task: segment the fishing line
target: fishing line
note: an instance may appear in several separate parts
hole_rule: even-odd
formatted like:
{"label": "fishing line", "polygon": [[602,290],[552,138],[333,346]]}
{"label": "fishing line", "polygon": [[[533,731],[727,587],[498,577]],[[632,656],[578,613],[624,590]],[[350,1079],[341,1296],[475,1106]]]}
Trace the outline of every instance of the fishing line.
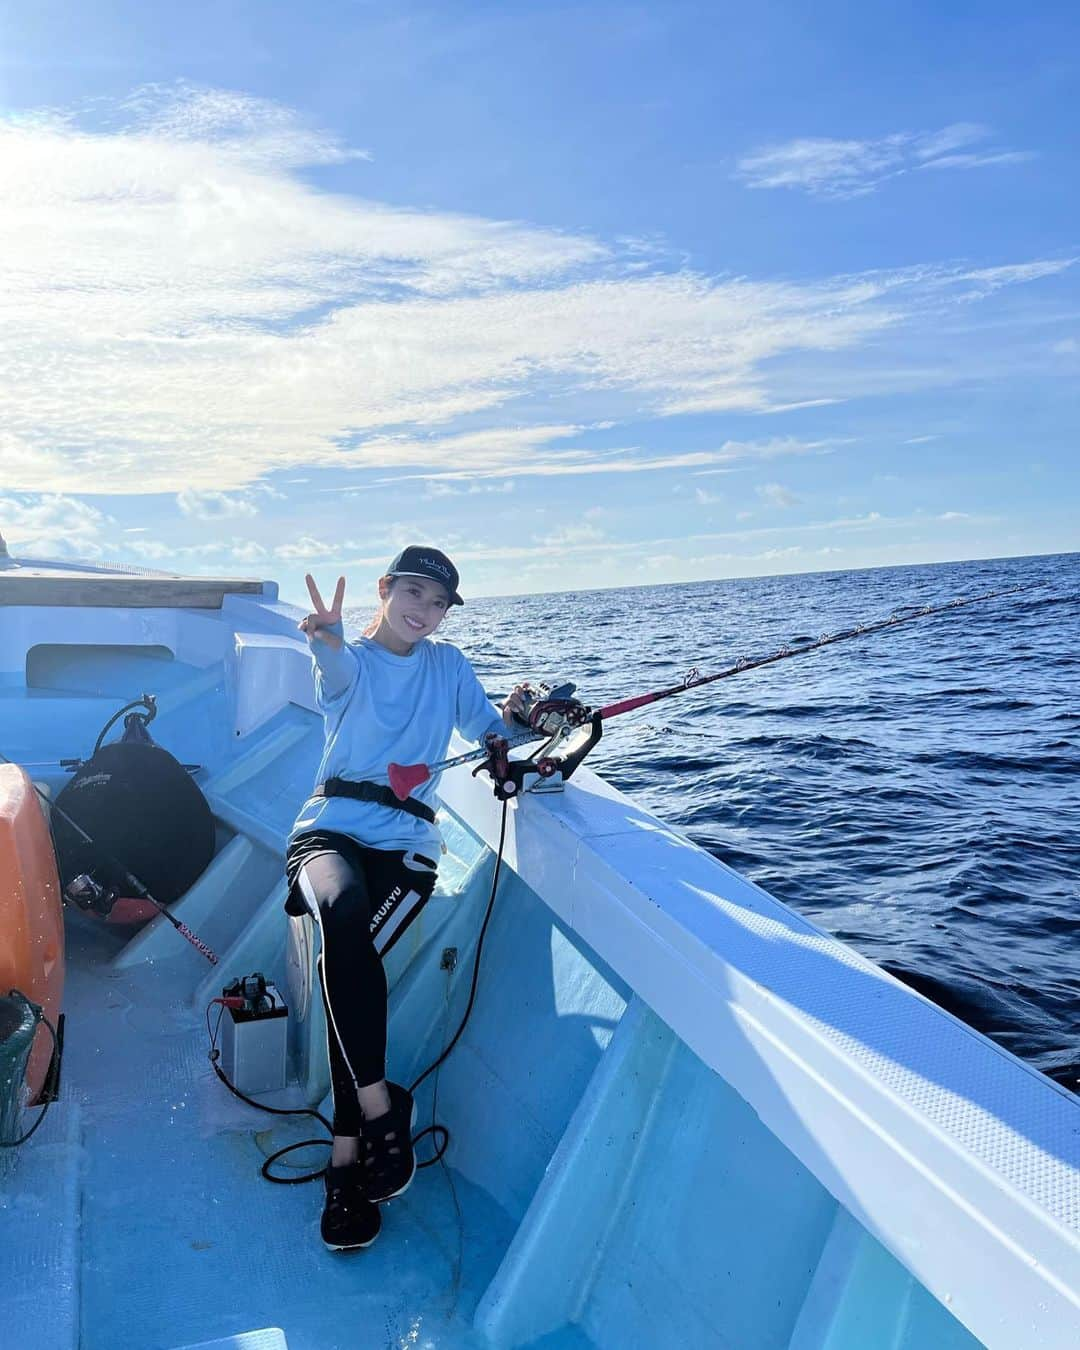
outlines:
{"label": "fishing line", "polygon": [[[905,606],[911,613],[897,611],[885,619],[870,623],[861,623],[835,633],[826,633],[811,641],[784,646],[766,656],[758,658],[741,658],[731,666],[710,675],[701,675],[696,668],[691,669],[679,684],[610,703],[598,710],[582,709],[594,726],[633,710],[748,671],[757,669],[837,643],[869,635],[913,621],[1032,589],[1037,583],[1028,583],[967,598],[958,598],[940,605]],[[468,763],[492,759],[492,750],[487,746],[430,764],[388,765],[387,774],[391,788],[401,801],[409,796],[413,789],[444,770]],[[503,740],[501,751],[548,739],[550,733],[531,730]]]}
{"label": "fishing line", "polygon": [[690,670],[680,684],[609,704],[597,711],[600,719],[607,719],[714,682],[756,669],[836,643],[868,635],[923,618],[1030,589],[1031,585],[1019,585],[1005,590],[990,592],[966,599],[959,598],[938,606],[925,606],[907,614],[897,611],[886,619],[867,624],[860,624],[837,633],[824,634],[812,641],[793,646],[787,645],[762,658],[741,658],[731,666],[713,674],[703,676],[695,669]]}

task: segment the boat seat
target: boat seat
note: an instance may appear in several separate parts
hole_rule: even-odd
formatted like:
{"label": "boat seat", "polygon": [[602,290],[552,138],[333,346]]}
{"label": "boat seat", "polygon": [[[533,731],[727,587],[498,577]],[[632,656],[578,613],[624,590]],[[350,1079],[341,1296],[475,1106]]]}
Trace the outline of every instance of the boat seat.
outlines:
{"label": "boat seat", "polygon": [[259,728],[290,702],[309,709],[313,707],[313,693],[310,652],[306,642],[287,636],[257,632],[236,632],[234,650],[226,665],[233,701],[235,737],[242,738]]}

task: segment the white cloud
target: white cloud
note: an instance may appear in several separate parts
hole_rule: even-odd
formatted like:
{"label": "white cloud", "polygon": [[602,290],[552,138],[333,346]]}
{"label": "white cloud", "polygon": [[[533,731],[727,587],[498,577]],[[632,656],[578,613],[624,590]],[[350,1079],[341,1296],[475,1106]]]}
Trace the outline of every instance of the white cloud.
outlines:
{"label": "white cloud", "polygon": [[696,477],[730,472],[739,463],[791,455],[822,453],[843,441],[800,441],[790,436],[755,442],[726,441],[717,449],[688,451],[665,455],[652,455],[635,447],[612,449],[564,449],[551,453],[547,441],[565,439],[582,432],[582,428],[539,427],[524,431],[435,438],[422,442],[404,439],[393,442],[380,442],[375,453],[409,462],[467,461],[470,466],[436,473],[401,473],[378,480],[384,484],[424,477],[429,492],[440,493],[439,484],[484,479],[488,477],[569,476],[650,472],[687,468]]}
{"label": "white cloud", "polygon": [[[678,557],[677,550],[700,544],[712,544],[719,541],[731,543],[785,539],[802,534],[869,534],[880,536],[887,531],[899,530],[910,531],[913,526],[929,524],[928,518],[919,514],[902,517],[886,517],[874,510],[863,515],[781,526],[762,526],[736,530],[700,532],[673,537],[615,540],[606,537],[592,538],[587,531],[571,527],[555,536],[538,536],[531,545],[464,547],[455,550],[455,560],[460,563],[509,562],[527,561],[548,556],[617,557],[624,555],[635,557],[658,550]],[[720,556],[735,558],[775,558],[804,549],[804,545],[777,543],[756,554],[707,555],[713,562]],[[355,562],[376,561],[358,558]]]}
{"label": "white cloud", "polygon": [[[571,559],[577,566],[615,562],[624,567],[652,558],[679,566],[698,564],[713,566],[722,561],[742,562],[772,560],[810,552],[816,536],[868,538],[878,544],[899,533],[909,537],[913,528],[952,523],[952,512],[936,518],[920,513],[890,518],[872,510],[866,514],[800,523],[691,533],[668,537],[615,539],[586,524],[564,527],[551,534],[536,534],[530,542],[478,544],[454,537],[443,540],[460,566],[495,564],[503,575],[508,565],[519,578],[549,570],[563,571]],[[274,549],[274,556],[307,565],[353,571],[382,569],[393,549],[370,540],[347,540],[333,546],[308,537]],[[208,554],[214,546],[165,550],[168,556],[198,557]],[[242,542],[220,546],[221,555],[241,558]],[[973,523],[990,526],[1000,523],[991,517],[971,518]],[[812,550],[823,553],[840,551],[834,544]],[[740,511],[735,520],[749,519],[752,513]],[[739,551],[717,552],[717,543]],[[687,549],[700,549],[700,556],[690,556]],[[802,545],[791,540],[808,536]],[[761,551],[747,552],[757,543]]]}
{"label": "white cloud", "polygon": [[1033,281],[1057,273],[1073,264],[1076,258],[1056,260],[1042,260],[967,271],[959,274],[957,281],[975,283],[980,291],[989,292],[1008,285]]}
{"label": "white cloud", "polygon": [[925,162],[932,162],[940,157],[962,149],[992,135],[990,128],[980,123],[961,122],[950,124],[936,133],[923,133],[910,139],[912,153],[916,159]]}
{"label": "white cloud", "polygon": [[903,159],[903,137],[891,136],[877,141],[842,140],[823,138],[799,138],[786,143],[761,148],[741,157],[737,165],[737,175],[752,189],[799,188],[816,195],[835,196],[855,196],[871,191],[882,178],[890,174]]}
{"label": "white cloud", "polygon": [[294,111],[276,103],[241,92],[202,87],[183,80],[175,85],[147,84],[119,103],[116,112],[126,114],[121,129],[150,139],[163,138],[172,143],[202,144],[211,141],[240,163],[256,167],[305,166],[320,164],[339,164],[354,159],[372,159],[369,151],[347,147],[321,130],[305,126]]}
{"label": "white cloud", "polygon": [[[781,457],[831,453],[835,447],[852,443],[853,438],[831,438],[826,440],[804,441],[791,437],[776,437],[768,440],[743,442],[731,441],[724,443],[719,452],[729,464],[753,461],[766,461]],[[694,477],[709,476],[730,471],[726,469],[706,469],[697,471]]]}
{"label": "white cloud", "polygon": [[435,479],[425,483],[425,495],[432,498],[486,494],[508,494],[514,491],[514,482],[510,480],[491,482],[474,482],[467,486],[459,487],[448,481]]}
{"label": "white cloud", "polygon": [[776,483],[769,483],[758,487],[757,491],[760,496],[771,505],[782,508],[788,508],[799,503],[800,499],[786,487]]}
{"label": "white cloud", "polygon": [[605,532],[594,525],[587,523],[573,525],[568,525],[542,536],[537,536],[538,541],[542,540],[546,547],[563,548],[572,548],[597,544],[606,539]]}
{"label": "white cloud", "polygon": [[0,529],[13,555],[98,559],[105,557],[107,540],[113,523],[110,517],[96,507],[65,494],[0,496]]}
{"label": "white cloud", "polygon": [[[341,554],[343,547],[342,543],[315,539],[311,536],[302,536],[292,542],[277,546],[273,551],[275,556],[282,559],[314,562],[333,558]],[[347,549],[351,546],[346,543],[343,548]]]}
{"label": "white cloud", "polygon": [[124,542],[124,555],[152,562],[168,560],[173,564],[182,561],[196,569],[216,566],[229,561],[247,564],[258,562],[271,556],[269,550],[255,541],[235,537],[196,544],[179,544],[157,539],[137,539]]}
{"label": "white cloud", "polygon": [[237,561],[243,563],[255,563],[261,561],[269,556],[269,551],[262,545],[255,541],[242,541],[234,544],[231,549],[231,556]]}
{"label": "white cloud", "polygon": [[795,284],[667,271],[638,240],[615,244],[515,223],[392,207],[315,190],[299,170],[361,156],[279,106],[241,94],[183,87],[143,89],[106,121],[48,116],[0,122],[0,395],[6,414],[0,441],[0,488],[10,491],[112,493],[182,493],[204,516],[251,513],[207,494],[236,494],[283,468],[412,469],[429,481],[520,473],[561,474],[723,464],[724,452],[646,456],[633,449],[550,449],[552,440],[585,439],[601,427],[496,425],[514,400],[549,406],[585,401],[605,421],[723,409],[756,413],[818,401],[811,376],[779,404],[768,387],[777,358],[794,353],[835,353],[855,348],[950,293],[960,298],[1043,276],[1068,264],[1033,262],[977,272],[928,267]]}
{"label": "white cloud", "polygon": [[250,517],[257,515],[257,509],[251,501],[245,498],[216,491],[198,491],[187,489],[177,494],[177,504],[183,515],[202,520],[218,520],[231,517]]}
{"label": "white cloud", "polygon": [[801,138],[755,150],[738,160],[736,175],[752,189],[798,188],[816,196],[847,198],[873,192],[883,181],[918,169],[968,169],[1032,159],[1032,152],[993,149],[974,152],[963,148],[991,137],[990,129],[975,123],[957,123],[932,133],[901,132],[870,140],[818,138]]}
{"label": "white cloud", "polygon": [[756,559],[771,561],[794,557],[804,552],[802,546],[795,545],[785,547],[769,549],[750,556]]}

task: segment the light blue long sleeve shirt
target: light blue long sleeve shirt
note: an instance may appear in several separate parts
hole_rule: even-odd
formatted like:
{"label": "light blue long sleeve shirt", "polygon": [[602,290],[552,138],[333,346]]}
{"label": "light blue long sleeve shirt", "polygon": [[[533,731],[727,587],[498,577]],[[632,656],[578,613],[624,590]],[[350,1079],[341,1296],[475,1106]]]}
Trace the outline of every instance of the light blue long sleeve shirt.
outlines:
{"label": "light blue long sleeve shirt", "polygon": [[[317,705],[323,714],[326,742],[315,785],[332,777],[386,784],[388,763],[433,763],[445,757],[453,728],[478,743],[491,730],[504,735],[505,724],[485,693],[466,656],[450,642],[422,638],[407,656],[398,656],[366,636],[335,649],[323,640],[311,640]],[[349,799],[312,797],[303,805],[290,834],[290,842],[301,834],[314,830],[342,832],[366,846],[388,850],[412,850],[438,860],[441,842],[437,826],[391,807]],[[413,797],[436,809],[437,775],[413,791]]]}

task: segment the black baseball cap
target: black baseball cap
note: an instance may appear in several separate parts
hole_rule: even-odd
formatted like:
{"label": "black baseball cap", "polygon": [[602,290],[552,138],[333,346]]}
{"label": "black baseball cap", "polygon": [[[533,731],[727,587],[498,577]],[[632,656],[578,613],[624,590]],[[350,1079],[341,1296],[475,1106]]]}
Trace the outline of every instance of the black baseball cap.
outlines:
{"label": "black baseball cap", "polygon": [[459,577],[457,569],[446,555],[438,549],[416,545],[404,548],[391,563],[386,574],[390,576],[418,576],[433,580],[445,586],[450,593],[450,605],[463,605],[464,602],[458,593]]}

